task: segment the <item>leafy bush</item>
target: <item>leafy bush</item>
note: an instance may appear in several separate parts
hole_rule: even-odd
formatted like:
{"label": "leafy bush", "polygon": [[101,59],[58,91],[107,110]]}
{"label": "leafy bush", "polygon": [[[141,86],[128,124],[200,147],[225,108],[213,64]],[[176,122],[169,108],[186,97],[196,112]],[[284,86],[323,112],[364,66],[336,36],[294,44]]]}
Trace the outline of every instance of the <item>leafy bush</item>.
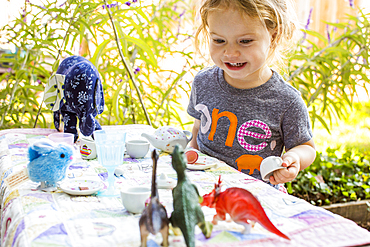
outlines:
{"label": "leafy bush", "polygon": [[[146,123],[152,124],[156,127],[170,124],[183,126],[190,123],[184,122],[181,113],[185,110],[180,100],[189,95],[191,83],[184,78],[187,73],[192,74],[189,80],[203,66],[201,61],[194,59],[191,39],[193,32],[191,19],[195,19],[191,6],[180,0],[159,1],[155,2],[131,0],[120,0],[112,2],[73,0],[61,4],[56,1],[48,1],[43,7],[26,0],[23,12],[14,22],[7,25],[1,30],[0,40],[8,42],[16,47],[17,51],[12,57],[0,56],[0,63],[9,69],[0,76],[0,129],[24,127],[51,127],[51,112],[41,105],[43,88],[51,74],[55,71],[63,58],[78,53],[89,58],[98,69],[102,77],[106,102],[105,112],[97,117],[103,125],[117,124]],[[299,90],[309,109],[312,123],[319,120],[329,132],[330,127],[327,121],[331,122],[333,118],[346,116],[346,110],[352,105],[358,86],[366,87],[369,81],[366,72],[369,68],[368,60],[370,43],[369,16],[360,12],[358,16],[351,16],[348,23],[328,23],[327,36],[305,29],[306,34],[288,58],[288,63],[285,69],[287,81]],[[163,63],[168,57],[174,57],[167,69]]]}
{"label": "leafy bush", "polygon": [[[16,47],[16,52],[10,56],[0,56],[0,64],[8,70],[0,76],[0,129],[26,127],[50,127],[52,120],[51,112],[42,106],[37,125],[35,125],[37,113],[42,100],[42,92],[48,79],[56,70],[61,61],[68,56],[78,54],[85,56],[98,68],[102,79],[106,103],[104,113],[98,116],[100,123],[104,125],[142,123],[157,126],[170,124],[179,125],[185,124],[178,113],[183,111],[183,107],[179,102],[182,95],[186,95],[190,90],[189,82],[183,79],[185,74],[193,72],[196,66],[192,64],[192,51],[187,48],[192,32],[183,28],[192,14],[189,5],[180,0],[156,1],[152,3],[134,0],[119,0],[112,3],[97,0],[91,1],[74,0],[65,2],[55,1],[44,1],[46,5],[40,6],[26,0],[23,11],[16,20],[3,28],[0,35],[0,40]],[[176,57],[176,63],[166,67],[162,63],[169,57]]]}
{"label": "leafy bush", "polygon": [[286,184],[288,193],[303,199],[314,205],[328,205],[334,203],[353,201],[370,198],[370,153],[358,152],[348,149],[341,155],[338,149],[327,148],[325,156],[323,153],[317,153],[316,159],[312,165],[299,173],[295,180]]}
{"label": "leafy bush", "polygon": [[347,116],[348,110],[352,107],[357,91],[361,88],[367,92],[367,87],[369,83],[368,73],[370,66],[368,62],[370,50],[370,25],[369,20],[370,14],[365,14],[360,11],[358,16],[349,16],[349,21],[345,23],[327,23],[326,35],[308,29],[304,30],[305,34],[290,55],[288,61],[286,80],[301,92],[302,96],[308,107],[313,126],[317,120],[329,131],[333,120],[343,118]]}
{"label": "leafy bush", "polygon": [[[360,11],[358,16],[350,16],[348,23],[327,23],[327,35],[304,29],[305,34],[291,55],[288,66],[286,79],[301,92],[303,98],[307,104],[313,125],[318,120],[325,129],[330,132],[334,121],[348,116],[348,110],[354,106],[354,101],[357,91],[361,86],[367,93],[369,62],[368,64],[370,41],[370,30],[369,15],[365,15]],[[318,152],[316,159],[312,165],[299,173],[295,180],[287,184],[288,193],[301,198],[315,205],[327,205],[333,203],[365,199],[370,198],[369,163],[370,157],[369,152],[357,151],[348,146],[343,153],[341,147],[334,149],[328,148],[325,154]],[[353,133],[354,129],[353,125],[349,130]],[[309,34],[311,39],[306,39]]]}

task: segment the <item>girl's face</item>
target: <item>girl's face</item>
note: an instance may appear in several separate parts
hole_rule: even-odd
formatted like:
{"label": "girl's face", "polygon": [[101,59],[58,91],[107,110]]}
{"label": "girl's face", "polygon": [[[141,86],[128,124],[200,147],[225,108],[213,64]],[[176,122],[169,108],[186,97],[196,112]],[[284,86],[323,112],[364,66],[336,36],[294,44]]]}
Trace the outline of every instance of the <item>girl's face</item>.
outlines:
{"label": "girl's face", "polygon": [[234,87],[243,89],[256,87],[263,84],[271,77],[272,73],[269,67],[264,65],[269,53],[272,37],[271,33],[264,27],[259,18],[252,18],[246,15],[242,15],[239,11],[230,8],[210,12],[208,20],[210,35],[210,54],[213,61],[217,66],[224,70],[224,76],[227,82]]}

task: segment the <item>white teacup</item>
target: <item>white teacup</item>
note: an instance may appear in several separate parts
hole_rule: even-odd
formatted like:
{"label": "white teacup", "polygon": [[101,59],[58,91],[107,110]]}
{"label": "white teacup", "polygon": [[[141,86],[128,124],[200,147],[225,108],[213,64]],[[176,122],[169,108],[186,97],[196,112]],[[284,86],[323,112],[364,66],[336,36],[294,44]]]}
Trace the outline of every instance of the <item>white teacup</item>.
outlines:
{"label": "white teacup", "polygon": [[120,193],[122,202],[125,209],[132,213],[142,213],[145,207],[145,203],[148,198],[150,197],[151,193],[151,188],[149,187],[140,186],[137,186],[133,187],[129,187],[122,189]]}
{"label": "white teacup", "polygon": [[96,158],[97,154],[95,143],[95,141],[91,138],[87,137],[83,136],[85,137],[80,137],[79,141],[78,141],[80,152],[82,159],[92,159]]}
{"label": "white teacup", "polygon": [[138,140],[130,140],[126,142],[126,150],[128,155],[132,158],[143,158],[148,152],[150,144],[148,141],[144,140],[136,139]]}
{"label": "white teacup", "polygon": [[263,180],[265,181],[269,181],[271,175],[272,177],[273,173],[273,172],[277,170],[287,168],[282,166],[283,161],[280,157],[274,156],[270,156],[262,160],[260,167],[260,172]]}
{"label": "white teacup", "polygon": [[70,145],[73,145],[74,143],[74,134],[70,133],[60,132],[56,132],[58,133],[53,133],[48,135],[48,138],[54,142],[57,143],[66,143]]}

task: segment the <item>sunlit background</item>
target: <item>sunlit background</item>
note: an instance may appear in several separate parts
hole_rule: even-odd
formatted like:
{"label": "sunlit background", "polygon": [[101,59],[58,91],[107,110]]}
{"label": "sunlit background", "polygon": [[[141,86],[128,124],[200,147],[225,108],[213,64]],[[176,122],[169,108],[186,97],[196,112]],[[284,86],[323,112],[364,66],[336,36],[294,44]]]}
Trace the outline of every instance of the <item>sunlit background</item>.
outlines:
{"label": "sunlit background", "polygon": [[[325,34],[326,25],[324,21],[331,22],[340,22],[345,21],[348,14],[355,14],[359,7],[361,9],[366,13],[370,13],[370,0],[294,0],[296,7],[296,12],[303,28],[307,23],[310,13],[312,14],[310,22],[310,29]],[[315,128],[315,135],[320,136],[320,140],[317,141],[318,145],[324,148],[331,144],[329,143],[333,136],[341,136],[336,141],[340,143],[344,143],[350,141],[357,141],[363,138],[364,143],[368,142],[366,136],[370,136],[368,128],[356,128],[356,135],[353,135],[353,127],[338,123],[338,125],[332,129],[331,136],[324,130],[319,128]],[[37,5],[43,5],[43,1],[39,0],[0,0],[0,30],[5,25],[14,19],[22,13],[25,2],[29,1]],[[180,61],[179,58],[171,57],[165,61],[161,61],[161,66],[165,69],[173,69],[177,66],[179,71],[185,62],[186,61]],[[365,90],[359,90],[358,101],[369,102],[369,96]],[[357,121],[360,126],[370,126],[370,119],[366,116],[363,120],[353,119],[353,122]],[[6,41],[1,39],[1,30],[0,32],[0,48],[14,50],[14,47],[9,46]],[[181,104],[186,106],[188,100],[187,95],[183,95]],[[191,74],[187,74],[185,80],[191,80]],[[189,41],[185,46],[190,46],[193,44]],[[189,117],[184,111],[184,118]],[[66,0],[61,0],[60,3],[62,3]],[[353,7],[349,6],[353,3]],[[78,54],[78,49],[75,53]]]}

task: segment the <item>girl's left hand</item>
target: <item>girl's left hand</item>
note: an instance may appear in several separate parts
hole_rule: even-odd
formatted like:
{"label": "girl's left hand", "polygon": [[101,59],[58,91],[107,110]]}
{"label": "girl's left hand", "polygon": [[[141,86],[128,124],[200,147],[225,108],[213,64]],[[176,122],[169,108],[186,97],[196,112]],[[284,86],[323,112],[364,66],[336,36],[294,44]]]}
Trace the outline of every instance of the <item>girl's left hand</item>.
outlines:
{"label": "girl's left hand", "polygon": [[298,155],[292,152],[292,153],[287,152],[282,156],[283,162],[282,166],[288,168],[286,169],[282,169],[278,170],[273,173],[273,176],[270,177],[270,183],[275,185],[277,184],[289,182],[296,178],[300,170],[300,160]]}

